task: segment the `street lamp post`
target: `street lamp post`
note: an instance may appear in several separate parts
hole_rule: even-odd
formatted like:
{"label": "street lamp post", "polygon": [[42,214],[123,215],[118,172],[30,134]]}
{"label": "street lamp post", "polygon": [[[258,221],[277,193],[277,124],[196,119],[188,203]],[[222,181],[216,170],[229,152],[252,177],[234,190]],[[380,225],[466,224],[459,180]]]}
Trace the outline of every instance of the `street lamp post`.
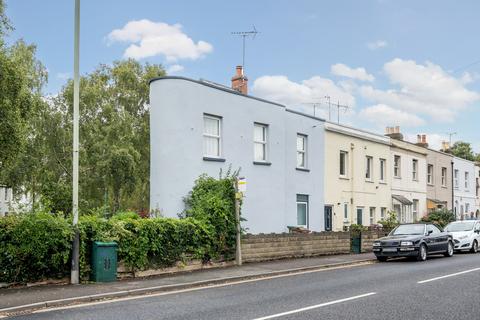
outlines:
{"label": "street lamp post", "polygon": [[78,222],[78,195],[79,173],[79,50],[80,16],[80,0],[75,0],[75,11],[74,34],[74,82],[73,117],[73,161],[72,165],[73,169],[72,176],[72,191],[73,189],[72,201],[74,236],[72,251],[71,284],[79,284],[79,231],[77,226]]}

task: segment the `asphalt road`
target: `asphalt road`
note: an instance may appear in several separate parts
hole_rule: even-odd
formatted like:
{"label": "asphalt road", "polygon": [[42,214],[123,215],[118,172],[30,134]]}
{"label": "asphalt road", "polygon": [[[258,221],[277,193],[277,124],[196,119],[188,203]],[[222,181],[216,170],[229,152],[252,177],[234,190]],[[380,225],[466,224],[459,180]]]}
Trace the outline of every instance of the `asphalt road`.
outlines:
{"label": "asphalt road", "polygon": [[401,319],[436,319],[466,319],[471,320],[480,319],[480,254],[457,254],[451,258],[430,258],[425,262],[416,262],[401,260],[364,266],[314,272],[190,291],[156,295],[132,299],[89,304],[66,309],[60,309],[14,317],[11,319],[100,319],[105,320],[136,319],[229,319],[259,320],[274,319],[366,319],[370,320]]}

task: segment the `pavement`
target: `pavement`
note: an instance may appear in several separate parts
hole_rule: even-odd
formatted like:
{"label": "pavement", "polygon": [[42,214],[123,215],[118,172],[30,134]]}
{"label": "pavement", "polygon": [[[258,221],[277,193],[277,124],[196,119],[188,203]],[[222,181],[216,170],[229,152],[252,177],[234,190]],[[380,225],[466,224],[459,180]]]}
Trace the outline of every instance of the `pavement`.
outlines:
{"label": "pavement", "polygon": [[153,277],[123,280],[109,283],[99,283],[75,285],[49,285],[34,287],[10,288],[0,289],[0,315],[17,312],[27,312],[31,310],[99,300],[141,295],[158,292],[164,292],[219,284],[299,272],[356,264],[367,263],[375,260],[374,255],[370,253],[360,254],[337,255],[295,259],[291,259],[254,263],[247,263],[241,266],[235,266],[223,268],[211,269]]}
{"label": "pavement", "polygon": [[302,320],[307,319],[392,320],[448,320],[479,319],[480,303],[480,254],[458,254],[451,258],[431,257],[425,262],[417,262],[401,259],[384,263],[366,264],[341,268],[332,268],[313,270],[277,277],[238,282],[220,286],[215,286],[112,300],[95,302],[51,309],[40,310],[24,315],[19,315],[12,318],[16,320],[67,319],[113,320],[126,319],[144,320],[149,319],[209,319],[256,320],[279,319],[283,320],[294,319]]}

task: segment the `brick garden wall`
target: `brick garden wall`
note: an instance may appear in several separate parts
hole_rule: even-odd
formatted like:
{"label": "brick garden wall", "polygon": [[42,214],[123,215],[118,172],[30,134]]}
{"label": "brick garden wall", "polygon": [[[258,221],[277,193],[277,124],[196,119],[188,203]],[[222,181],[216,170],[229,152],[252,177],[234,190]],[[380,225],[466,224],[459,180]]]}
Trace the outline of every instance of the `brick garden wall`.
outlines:
{"label": "brick garden wall", "polygon": [[306,257],[335,254],[345,254],[350,252],[350,232],[319,232],[321,233],[299,234],[294,233],[272,234],[246,235],[242,239],[242,255],[243,261],[248,262],[272,260],[285,258]]}

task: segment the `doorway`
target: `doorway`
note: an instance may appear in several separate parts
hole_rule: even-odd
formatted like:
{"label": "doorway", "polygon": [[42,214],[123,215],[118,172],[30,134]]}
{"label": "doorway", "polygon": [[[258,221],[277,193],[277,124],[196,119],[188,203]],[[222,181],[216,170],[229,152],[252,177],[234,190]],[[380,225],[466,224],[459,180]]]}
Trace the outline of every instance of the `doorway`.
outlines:
{"label": "doorway", "polygon": [[363,225],[363,207],[357,207],[357,224],[362,225]]}
{"label": "doorway", "polygon": [[325,206],[324,211],[325,230],[326,231],[332,231],[332,218],[333,220],[332,213],[332,206]]}

